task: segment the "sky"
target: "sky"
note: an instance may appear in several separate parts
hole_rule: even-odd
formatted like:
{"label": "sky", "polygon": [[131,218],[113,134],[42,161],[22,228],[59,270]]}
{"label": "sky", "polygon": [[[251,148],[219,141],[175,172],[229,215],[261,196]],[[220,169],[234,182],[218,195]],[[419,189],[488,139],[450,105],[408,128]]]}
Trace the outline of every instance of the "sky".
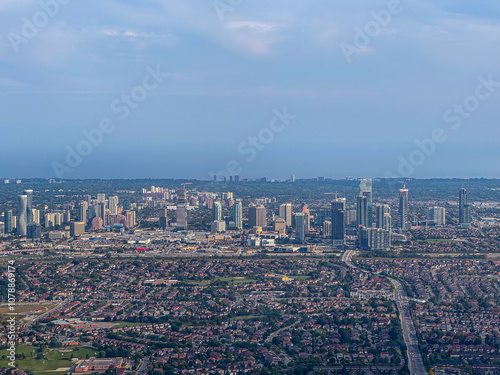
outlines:
{"label": "sky", "polygon": [[237,173],[243,178],[334,177],[478,177],[499,178],[500,92],[500,3],[495,0],[418,0],[342,0],[201,0],[40,0],[1,0],[0,5],[0,177],[121,178],[221,178]]}

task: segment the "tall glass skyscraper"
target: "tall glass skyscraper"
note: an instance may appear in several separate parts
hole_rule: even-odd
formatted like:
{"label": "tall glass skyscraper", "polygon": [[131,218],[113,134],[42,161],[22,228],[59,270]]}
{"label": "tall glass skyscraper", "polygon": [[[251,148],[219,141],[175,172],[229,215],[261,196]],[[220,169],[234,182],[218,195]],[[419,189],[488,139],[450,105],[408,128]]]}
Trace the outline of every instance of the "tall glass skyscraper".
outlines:
{"label": "tall glass skyscraper", "polygon": [[23,194],[27,196],[27,206],[26,210],[27,216],[27,223],[29,224],[33,222],[33,190],[24,190]]}
{"label": "tall glass skyscraper", "polygon": [[408,227],[408,194],[409,190],[407,189],[405,184],[404,188],[399,189],[399,210],[398,214],[399,218],[399,227],[402,229],[407,229]]}
{"label": "tall glass skyscraper", "polygon": [[470,207],[468,203],[468,196],[467,191],[465,188],[461,188],[459,192],[459,221],[460,227],[467,229],[469,229],[471,225],[471,222]]}
{"label": "tall glass skyscraper", "polygon": [[222,220],[223,216],[222,215],[222,204],[220,201],[216,201],[215,203],[214,201],[213,207],[212,220],[214,221],[218,221]]}
{"label": "tall glass skyscraper", "polygon": [[295,225],[296,227],[295,238],[297,242],[302,243],[305,241],[306,225],[306,214],[304,213],[298,213],[296,214],[295,215]]}
{"label": "tall glass skyscraper", "polygon": [[359,196],[365,196],[367,200],[366,205],[366,224],[363,225],[367,227],[372,227],[373,217],[373,212],[372,210],[373,202],[372,179],[361,179],[359,185]]}
{"label": "tall glass skyscraper", "polygon": [[242,215],[242,204],[241,200],[237,200],[233,207],[233,221],[234,219],[236,229],[241,229],[243,228]]}
{"label": "tall glass skyscraper", "polygon": [[390,215],[390,206],[386,204],[380,204],[375,206],[375,226],[376,228],[385,229],[385,215],[388,214]]}
{"label": "tall glass skyscraper", "polygon": [[8,210],[4,212],[4,218],[5,230],[5,234],[10,234],[12,231],[12,217],[13,215],[12,210]]}
{"label": "tall glass skyscraper", "polygon": [[26,195],[19,195],[18,198],[18,211],[17,228],[17,232],[19,236],[26,237],[27,233],[27,224],[28,226],[27,217],[27,212],[28,196]]}
{"label": "tall glass skyscraper", "polygon": [[369,223],[369,219],[368,218],[369,214],[368,207],[368,200],[367,196],[363,195],[359,195],[357,198],[357,220],[358,226],[369,227],[371,227],[371,223]]}
{"label": "tall glass skyscraper", "polygon": [[84,222],[86,225],[88,220],[87,217],[87,213],[86,202],[80,202],[78,208],[78,221],[80,222]]}
{"label": "tall glass skyscraper", "polygon": [[332,228],[332,246],[339,248],[343,248],[345,243],[345,214],[346,198],[337,198],[332,201],[332,218],[331,222]]}

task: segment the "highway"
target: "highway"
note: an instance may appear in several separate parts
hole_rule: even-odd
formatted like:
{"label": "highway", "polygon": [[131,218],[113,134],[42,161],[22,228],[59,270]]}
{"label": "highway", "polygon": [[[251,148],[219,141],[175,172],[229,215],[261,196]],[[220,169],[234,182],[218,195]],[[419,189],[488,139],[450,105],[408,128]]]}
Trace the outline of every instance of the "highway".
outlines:
{"label": "highway", "polygon": [[[391,278],[389,278],[394,287],[393,296],[399,311],[404,340],[407,347],[408,365],[411,375],[426,375],[427,373],[426,369],[423,363],[422,357],[419,349],[416,331],[411,318],[409,305],[405,290],[399,281]],[[355,250],[346,250],[342,256],[342,261],[346,263],[349,267],[357,268],[352,262],[352,258],[355,254]],[[364,272],[368,271],[362,270]]]}

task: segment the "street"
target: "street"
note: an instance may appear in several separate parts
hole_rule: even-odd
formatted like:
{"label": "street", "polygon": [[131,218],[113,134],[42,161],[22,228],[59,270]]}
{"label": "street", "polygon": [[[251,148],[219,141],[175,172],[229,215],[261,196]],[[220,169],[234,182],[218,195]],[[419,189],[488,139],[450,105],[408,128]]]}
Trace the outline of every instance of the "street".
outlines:
{"label": "street", "polygon": [[[393,296],[399,311],[404,341],[407,347],[408,365],[411,375],[423,375],[427,374],[418,345],[418,341],[416,333],[411,317],[409,305],[405,290],[399,281],[389,278],[389,279],[394,286]],[[346,250],[342,257],[342,261],[344,262],[350,267],[360,269],[352,264],[352,258],[355,254],[355,250]],[[368,271],[362,270],[364,272]]]}

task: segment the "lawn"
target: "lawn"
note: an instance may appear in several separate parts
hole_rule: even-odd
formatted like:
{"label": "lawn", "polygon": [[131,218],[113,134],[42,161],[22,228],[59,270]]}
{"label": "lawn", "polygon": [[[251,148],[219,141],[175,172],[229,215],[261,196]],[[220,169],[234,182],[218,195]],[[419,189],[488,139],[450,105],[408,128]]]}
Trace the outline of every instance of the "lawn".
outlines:
{"label": "lawn", "polygon": [[[49,348],[44,351],[44,359],[36,359],[36,352],[37,348],[26,345],[21,345],[16,348],[17,355],[24,354],[27,358],[17,360],[16,364],[20,369],[33,371],[36,374],[40,373],[46,375],[61,373],[62,372],[47,372],[56,370],[60,368],[70,368],[75,363],[70,360],[71,357],[81,359],[85,358],[87,354],[94,357],[96,352],[94,348],[80,346],[71,348],[59,348],[55,349]],[[0,359],[0,367],[7,367],[9,360],[7,359]],[[0,350],[0,358],[7,354],[7,350]],[[68,350],[68,352],[62,352]]]}
{"label": "lawn", "polygon": [[[9,312],[14,312],[20,314],[32,311],[31,312],[34,314],[41,314],[53,308],[58,304],[55,303],[53,304],[41,304],[27,305],[17,304],[15,305],[15,309],[14,311],[10,311],[10,310],[6,304],[2,304],[0,307],[0,315],[5,314]],[[38,312],[37,309],[41,309]]]}
{"label": "lawn", "polygon": [[[149,324],[151,323],[137,322],[128,322],[123,321],[119,322],[117,323],[119,324],[113,325],[113,328],[119,328],[126,327],[137,326]],[[115,323],[117,322],[112,322]]]}

